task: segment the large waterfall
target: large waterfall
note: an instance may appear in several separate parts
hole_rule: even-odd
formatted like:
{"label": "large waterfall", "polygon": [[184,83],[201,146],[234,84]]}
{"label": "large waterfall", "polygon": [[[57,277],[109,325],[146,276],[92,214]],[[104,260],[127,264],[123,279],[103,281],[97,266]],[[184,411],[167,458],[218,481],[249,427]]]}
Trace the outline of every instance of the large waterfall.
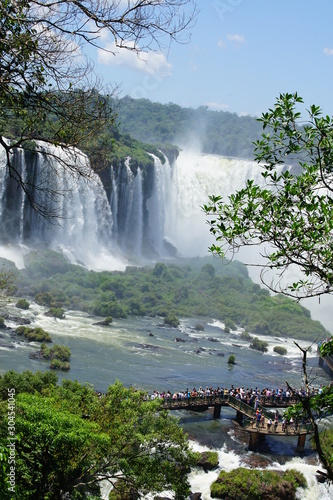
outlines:
{"label": "large waterfall", "polygon": [[[32,155],[16,150],[12,161],[23,180],[33,178],[35,184],[42,188],[38,194],[40,202],[59,213],[58,223],[46,221],[33,211],[24,193],[9,176],[3,148],[0,153],[0,233],[1,255],[9,258],[14,255],[14,249],[36,248],[45,247],[61,251],[73,262],[81,262],[93,269],[108,269],[123,268],[126,262],[136,262],[173,256],[192,256],[205,255],[210,242],[210,236],[201,207],[208,199],[209,194],[222,194],[226,196],[243,185],[246,178],[258,178],[260,170],[255,162],[182,151],[176,161],[171,166],[167,160],[164,164],[154,156],[154,167],[150,173],[149,189],[144,187],[144,176],[139,167],[133,174],[127,158],[122,168],[110,167],[111,188],[106,190],[99,176],[91,171],[87,159],[82,155],[75,155],[75,165],[80,162],[79,168],[89,171],[89,179],[79,176],[73,176],[71,170],[62,167],[68,159],[60,148],[52,151],[51,157],[40,152]],[[49,193],[49,189],[60,194],[55,201]]]}

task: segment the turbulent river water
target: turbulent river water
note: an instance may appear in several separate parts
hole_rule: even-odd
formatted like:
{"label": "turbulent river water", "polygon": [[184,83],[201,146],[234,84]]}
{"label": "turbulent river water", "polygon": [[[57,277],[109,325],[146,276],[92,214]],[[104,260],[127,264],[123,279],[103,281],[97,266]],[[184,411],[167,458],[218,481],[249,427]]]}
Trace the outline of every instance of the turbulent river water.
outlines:
{"label": "turbulent river water", "polygon": [[[67,312],[65,320],[57,320],[44,315],[45,309],[33,303],[29,309],[21,314],[30,319],[33,326],[40,326],[50,333],[54,343],[68,345],[71,350],[71,370],[67,373],[59,373],[59,379],[68,378],[92,384],[97,390],[104,391],[117,379],[127,386],[133,385],[150,393],[154,390],[182,390],[208,386],[219,387],[241,386],[245,388],[284,387],[286,382],[298,387],[302,385],[300,353],[291,339],[260,337],[269,343],[269,350],[265,354],[249,349],[248,343],[242,340],[239,331],[225,332],[222,323],[210,318],[182,318],[179,329],[165,328],[160,318],[140,317],[116,320],[108,327],[93,325],[101,319],[76,312]],[[180,424],[188,434],[194,448],[199,450],[213,449],[218,451],[220,469],[229,470],[240,466],[282,469],[293,467],[303,471],[308,481],[309,489],[299,491],[299,499],[333,499],[333,488],[316,482],[315,472],[320,466],[316,455],[307,441],[304,454],[296,452],[297,438],[286,438],[268,437],[260,452],[248,452],[248,435],[233,424],[234,410],[222,408],[221,419],[213,420],[211,411],[203,413],[173,412],[180,420]],[[29,359],[30,352],[38,349],[39,345],[22,341],[9,330],[2,330],[0,341],[0,369],[2,373],[11,369],[18,371],[28,370],[48,370],[48,362]],[[195,469],[190,475],[192,491],[201,491],[205,500],[210,499],[209,487],[218,474],[218,470],[206,474]],[[317,367],[318,361],[314,348],[309,357],[309,373],[315,387],[329,383],[330,379],[324,371]],[[281,356],[274,353],[272,348],[278,344],[287,348],[288,356]],[[230,367],[227,362],[230,354],[235,354],[236,364]],[[204,327],[204,331],[196,331],[195,326],[199,323]],[[9,313],[17,316],[18,309],[13,308]],[[8,321],[7,325],[14,329],[17,325]],[[301,347],[309,344],[304,341],[300,341]]]}

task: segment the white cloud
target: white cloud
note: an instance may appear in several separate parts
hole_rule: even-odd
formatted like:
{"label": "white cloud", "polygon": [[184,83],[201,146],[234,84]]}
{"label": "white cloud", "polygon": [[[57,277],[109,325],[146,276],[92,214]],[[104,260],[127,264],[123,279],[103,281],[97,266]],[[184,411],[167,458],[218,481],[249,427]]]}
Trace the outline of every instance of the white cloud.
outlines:
{"label": "white cloud", "polygon": [[120,66],[146,73],[150,75],[158,75],[164,78],[172,75],[172,65],[167,60],[165,56],[162,52],[150,52],[137,54],[135,50],[131,50],[134,46],[133,42],[128,42],[125,46],[129,48],[122,48],[116,47],[114,42],[106,44],[105,49],[106,50],[98,49],[98,62],[102,64]]}
{"label": "white cloud", "polygon": [[226,111],[228,108],[229,110],[229,105],[216,102],[206,102],[205,105],[210,109],[216,111]]}
{"label": "white cloud", "polygon": [[217,43],[218,47],[218,48],[222,50],[226,48],[226,45],[222,39],[219,39]]}
{"label": "white cloud", "polygon": [[245,37],[243,35],[235,34],[228,34],[227,37],[228,40],[234,42],[241,44],[245,43]]}
{"label": "white cloud", "polygon": [[331,48],[324,48],[324,54],[326,54],[328,56],[333,56],[333,49]]}

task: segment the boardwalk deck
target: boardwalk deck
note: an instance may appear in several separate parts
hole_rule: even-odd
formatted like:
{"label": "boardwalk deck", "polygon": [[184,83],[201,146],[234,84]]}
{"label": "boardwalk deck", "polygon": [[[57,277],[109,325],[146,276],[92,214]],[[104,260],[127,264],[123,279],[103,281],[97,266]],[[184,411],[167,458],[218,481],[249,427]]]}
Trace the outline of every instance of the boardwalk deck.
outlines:
{"label": "boardwalk deck", "polygon": [[[267,409],[272,408],[276,409],[287,408],[298,401],[289,399],[288,401],[278,398],[264,398],[254,407],[241,400],[229,395],[221,395],[219,396],[210,396],[194,398],[174,399],[166,399],[163,404],[163,408],[170,410],[184,410],[198,412],[206,411],[210,408],[214,408],[214,418],[220,418],[221,408],[227,406],[236,410],[236,421],[249,435],[249,449],[254,450],[260,440],[264,439],[266,435],[284,437],[297,436],[298,440],[297,447],[298,451],[304,451],[306,436],[312,432],[312,428],[305,424],[297,426],[296,430],[294,426],[289,425],[284,429],[280,421],[275,429],[274,424],[268,431],[267,424],[267,419],[273,416]],[[255,418],[257,407],[264,416],[266,423],[257,425]]]}

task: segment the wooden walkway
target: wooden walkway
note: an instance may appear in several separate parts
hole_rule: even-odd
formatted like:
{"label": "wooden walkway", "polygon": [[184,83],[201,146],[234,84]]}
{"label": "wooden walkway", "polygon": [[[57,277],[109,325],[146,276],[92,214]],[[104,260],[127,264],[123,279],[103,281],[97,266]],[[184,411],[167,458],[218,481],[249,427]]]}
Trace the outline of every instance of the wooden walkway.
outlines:
{"label": "wooden walkway", "polygon": [[[252,450],[256,449],[258,442],[262,441],[267,435],[283,437],[298,436],[297,451],[304,451],[305,440],[307,435],[313,432],[312,427],[308,424],[297,425],[296,429],[294,425],[287,425],[285,429],[280,421],[275,429],[274,423],[274,416],[268,409],[285,409],[300,401],[296,400],[279,398],[262,398],[256,408],[239,399],[229,395],[217,395],[192,398],[176,399],[164,399],[163,408],[170,410],[184,410],[198,412],[206,411],[210,408],[214,409],[214,418],[220,418],[221,408],[227,406],[236,410],[236,421],[249,435],[249,449]],[[259,408],[261,415],[264,415],[265,421],[263,425],[256,422],[256,409]],[[267,428],[267,422],[270,417],[273,421],[273,423],[270,429]]]}

